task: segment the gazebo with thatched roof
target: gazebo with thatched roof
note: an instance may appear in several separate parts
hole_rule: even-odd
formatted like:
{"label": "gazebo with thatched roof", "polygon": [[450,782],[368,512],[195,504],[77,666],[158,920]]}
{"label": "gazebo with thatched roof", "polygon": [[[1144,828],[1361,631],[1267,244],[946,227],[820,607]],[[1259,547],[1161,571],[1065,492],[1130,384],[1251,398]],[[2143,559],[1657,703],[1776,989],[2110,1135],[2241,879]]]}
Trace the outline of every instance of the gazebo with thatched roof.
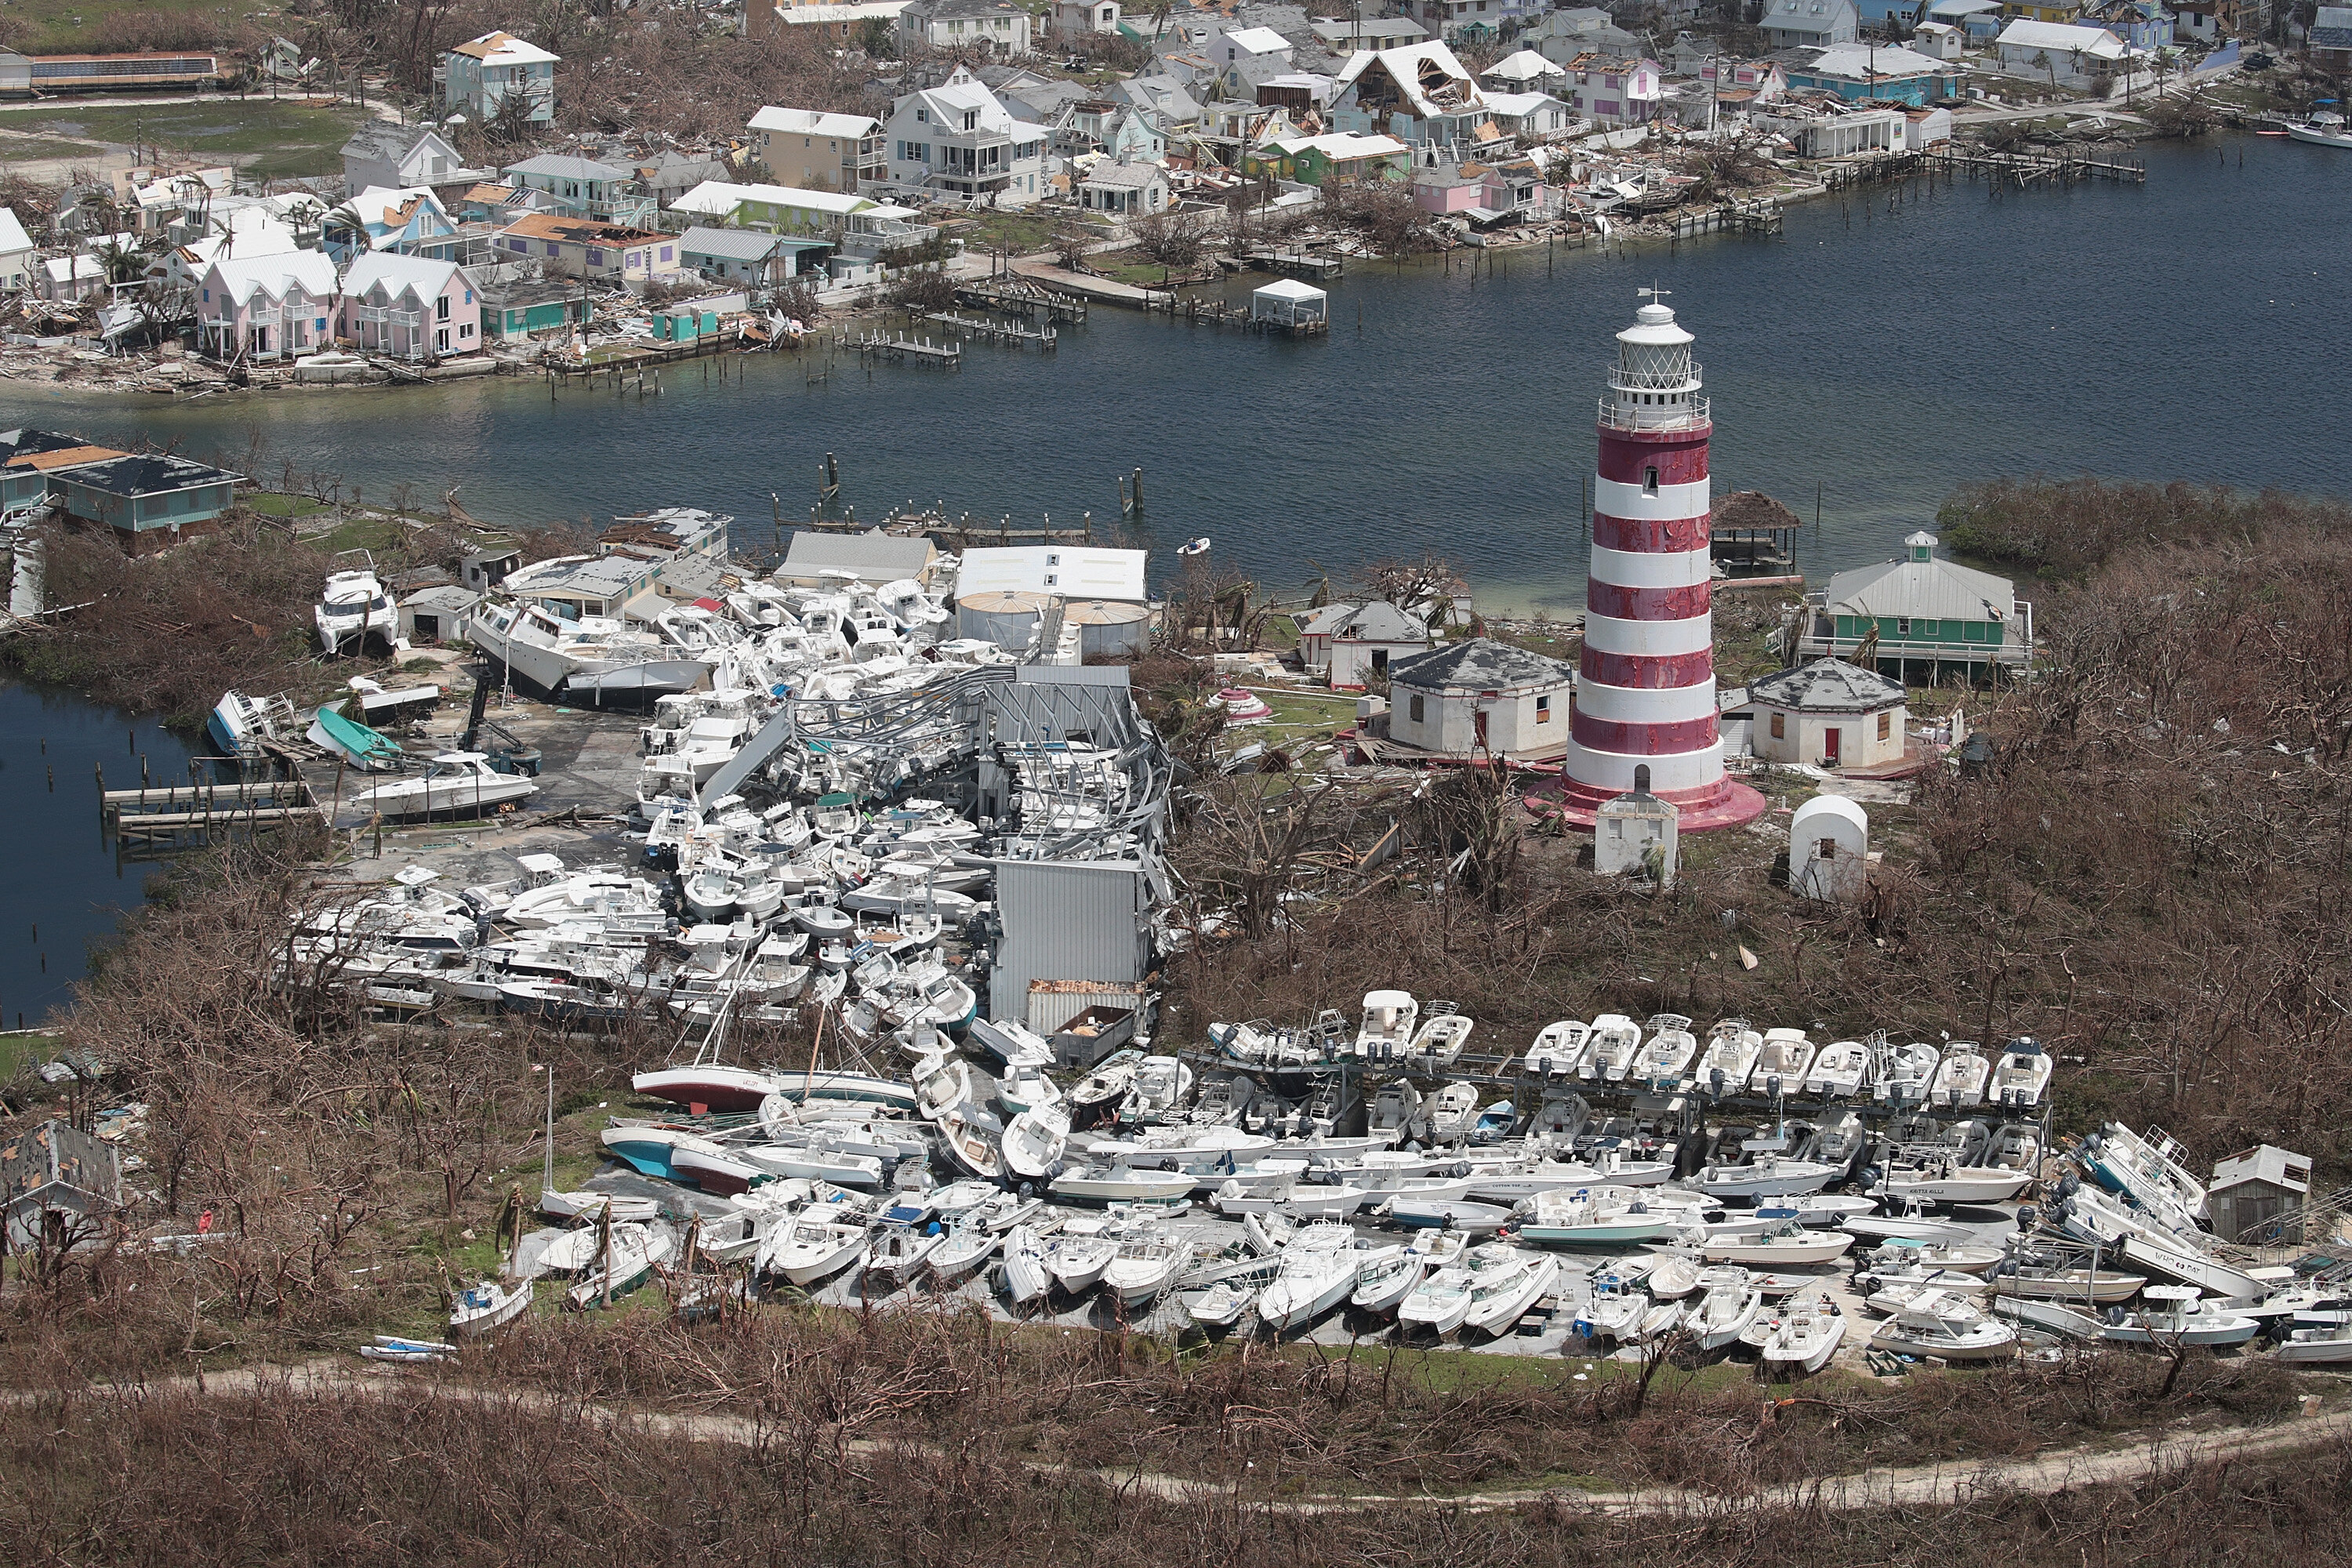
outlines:
{"label": "gazebo with thatched roof", "polygon": [[1797,531],[1803,525],[1796,513],[1769,496],[1759,491],[1734,491],[1713,510],[1710,529],[1713,554],[1732,575],[1775,575],[1791,571]]}

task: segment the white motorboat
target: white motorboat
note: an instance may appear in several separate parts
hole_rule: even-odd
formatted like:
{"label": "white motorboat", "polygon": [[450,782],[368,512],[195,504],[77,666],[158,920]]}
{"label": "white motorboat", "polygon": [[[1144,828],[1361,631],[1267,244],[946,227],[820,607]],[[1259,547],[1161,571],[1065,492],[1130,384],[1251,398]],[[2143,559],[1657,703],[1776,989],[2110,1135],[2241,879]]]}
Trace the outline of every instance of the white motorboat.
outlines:
{"label": "white motorboat", "polygon": [[760,1272],[780,1276],[793,1285],[807,1288],[861,1260],[866,1253],[867,1233],[863,1226],[828,1223],[821,1214],[809,1214],[791,1223],[776,1225],[759,1251],[756,1267]]}
{"label": "white motorboat", "polygon": [[994,1255],[1003,1238],[978,1222],[957,1224],[946,1232],[926,1259],[924,1265],[932,1276],[943,1283],[951,1283],[966,1277]]}
{"label": "white motorboat", "polygon": [[1877,1190],[1895,1204],[1986,1205],[2001,1203],[2015,1197],[2035,1180],[2032,1171],[2014,1171],[1995,1167],[1966,1167],[1942,1163],[1931,1167],[1891,1167]]}
{"label": "white motorboat", "polygon": [[2345,117],[2321,110],[2304,121],[2288,122],[2285,133],[2292,139],[2301,142],[2341,150],[2352,149],[2352,126],[2347,126]]}
{"label": "white motorboat", "polygon": [[1591,1032],[1590,1026],[1580,1021],[1570,1019],[1553,1022],[1540,1030],[1526,1057],[1526,1070],[1538,1077],[1578,1076],[1585,1057]]}
{"label": "white motorboat", "polygon": [[2008,1256],[2002,1249],[1990,1247],[1944,1242],[1919,1247],[1915,1255],[1917,1267],[1985,1278]]}
{"label": "white motorboat", "polygon": [[2153,1128],[2145,1139],[2122,1123],[2105,1123],[2095,1138],[2085,1140],[2082,1155],[2102,1187],[2126,1195],[2175,1231],[2189,1231],[2208,1216],[2207,1189],[2183,1164],[2187,1152],[2168,1136]]}
{"label": "white motorboat", "polygon": [[968,1101],[950,1109],[937,1121],[941,1151],[954,1166],[973,1177],[993,1181],[1002,1177],[1003,1171],[1001,1140],[1003,1127],[994,1115]]}
{"label": "white motorboat", "polygon": [[1126,1094],[1143,1058],[1141,1051],[1128,1049],[1116,1052],[1099,1061],[1089,1075],[1068,1091],[1066,1098],[1074,1110],[1087,1110],[1118,1100]]}
{"label": "white motorboat", "polygon": [[1753,1323],[1762,1308],[1762,1291],[1746,1280],[1744,1269],[1737,1281],[1712,1285],[1696,1305],[1686,1312],[1683,1327],[1701,1352],[1715,1352],[1736,1343]]}
{"label": "white motorboat", "polygon": [[675,1240],[667,1229],[637,1225],[613,1226],[600,1252],[583,1268],[580,1279],[566,1290],[562,1305],[569,1310],[598,1309],[640,1287],[675,1252]]}
{"label": "white motorboat", "polygon": [[1654,1305],[1649,1297],[1613,1274],[1594,1280],[1591,1299],[1578,1312],[1571,1325],[1574,1332],[1593,1342],[1630,1342],[1638,1336],[1642,1324]]}
{"label": "white motorboat", "polygon": [[1229,1328],[1253,1307],[1263,1289],[1262,1279],[1246,1276],[1238,1276],[1215,1282],[1189,1306],[1188,1312],[1193,1322],[1204,1328]]}
{"label": "white motorboat", "polygon": [[1759,1094],[1801,1092],[1818,1050],[1802,1029],[1785,1027],[1766,1029],[1751,1076],[1751,1084]]}
{"label": "white motorboat", "polygon": [[2000,1295],[2094,1306],[2110,1305],[2127,1300],[2149,1283],[2144,1276],[2101,1268],[2095,1273],[2086,1267],[2053,1268],[2021,1263],[2013,1269],[2002,1268],[1993,1273],[1990,1281]]}
{"label": "white motorboat", "polygon": [[1578,1068],[1579,1076],[1589,1082],[1622,1082],[1631,1069],[1641,1043],[1641,1029],[1631,1018],[1623,1015],[1605,1014],[1594,1018],[1585,1054]]}
{"label": "white motorboat", "polygon": [[1055,1176],[1046,1190],[1055,1202],[1102,1205],[1133,1203],[1172,1205],[1187,1200],[1195,1184],[1191,1173],[1139,1170],[1123,1164],[1088,1166]]}
{"label": "white motorboat", "polygon": [[765,1101],[761,1110],[761,1121],[786,1120],[790,1105],[796,1102],[815,1106],[827,1100],[864,1103],[909,1113],[917,1110],[918,1093],[908,1083],[844,1071],[818,1070],[814,1072],[785,1070],[775,1073],[777,1109],[772,1113]]}
{"label": "white motorboat", "polygon": [[1429,1142],[1438,1145],[1452,1145],[1466,1141],[1477,1122],[1479,1109],[1479,1087],[1463,1080],[1448,1083],[1422,1102],[1422,1116]]}
{"label": "white motorboat", "polygon": [[1844,1255],[1856,1238],[1841,1231],[1811,1231],[1790,1218],[1761,1235],[1707,1239],[1699,1249],[1707,1261],[1766,1268],[1826,1264]]}
{"label": "white motorboat", "polygon": [[2260,1320],[2219,1310],[2200,1300],[2201,1293],[2196,1287],[2151,1285],[2141,1291],[2142,1307],[2104,1325],[2102,1338],[2118,1342],[2168,1349],[2176,1345],[2216,1346],[2243,1344],[2261,1331]]}
{"label": "white motorboat", "polygon": [[1423,1198],[1406,1192],[1382,1202],[1375,1212],[1388,1223],[1407,1228],[1433,1228],[1450,1229],[1474,1235],[1489,1235],[1502,1228],[1511,1218],[1511,1210],[1497,1205],[1473,1202],[1458,1198]]}
{"label": "white motorboat", "polygon": [[1527,1274],[1535,1260],[1533,1256],[1506,1243],[1488,1243],[1474,1247],[1457,1262],[1433,1271],[1405,1297],[1398,1308],[1398,1322],[1408,1329],[1428,1329],[1442,1337],[1452,1333],[1465,1321],[1481,1287],[1500,1287]]}
{"label": "white motorboat", "polygon": [[711,672],[709,660],[685,657],[665,639],[635,632],[620,620],[593,616],[567,622],[541,605],[493,601],[478,605],[464,625],[466,638],[541,692],[597,702],[611,698],[639,699],[690,691]]}
{"label": "white motorboat", "polygon": [[1680,1015],[1660,1014],[1649,1018],[1650,1037],[1638,1050],[1626,1079],[1656,1092],[1670,1092],[1680,1085],[1699,1047],[1696,1038],[1690,1031],[1690,1018]]}
{"label": "white motorboat", "polygon": [[2352,1321],[2291,1330],[2288,1339],[2279,1344],[2277,1354],[2280,1361],[2293,1363],[2325,1364],[2352,1362]]}
{"label": "white motorboat", "polygon": [[862,1269],[866,1276],[902,1288],[916,1279],[946,1238],[944,1232],[934,1231],[929,1234],[915,1230],[894,1227],[881,1231],[871,1238]]}
{"label": "white motorboat", "polygon": [[1818,1373],[1832,1357],[1844,1335],[1847,1321],[1826,1295],[1809,1293],[1801,1295],[1780,1315],[1776,1327],[1762,1347],[1762,1360],[1768,1368],[1792,1369],[1807,1373]]}
{"label": "white motorboat", "polygon": [[1061,1088],[1036,1068],[1013,1068],[996,1082],[996,1099],[1009,1115],[1016,1117],[1034,1109],[1058,1107],[1063,1092]]}
{"label": "white motorboat", "polygon": [[1898,1046],[1888,1042],[1878,1051],[1874,1067],[1874,1099],[1880,1102],[1899,1105],[1925,1103],[1936,1078],[1941,1054],[1938,1047],[1920,1041]]}
{"label": "white motorboat", "polygon": [[1131,1123],[1162,1119],[1177,1112],[1189,1097],[1194,1077],[1190,1067],[1174,1057],[1149,1055],[1137,1064],[1134,1076],[1119,1106],[1119,1120]]}
{"label": "white motorboat", "polygon": [[1816,1193],[1843,1174],[1843,1167],[1819,1162],[1793,1159],[1769,1152],[1758,1153],[1748,1164],[1710,1166],[1699,1173],[1696,1184],[1700,1192],[1717,1199],[1780,1197]]}
{"label": "white motorboat", "polygon": [[397,613],[376,574],[372,559],[363,549],[339,553],[329,565],[355,555],[362,564],[328,573],[320,600],[314,608],[314,621],[322,652],[330,656],[362,651],[369,641],[388,648],[397,636]]}
{"label": "white motorboat", "polygon": [[2039,1330],[2082,1341],[2095,1341],[2102,1338],[2106,1325],[2099,1318],[2055,1300],[2016,1297],[1997,1293],[1990,1305],[1995,1314]]}
{"label": "white motorboat", "polygon": [[1746,1087],[1762,1049],[1762,1037],[1743,1019],[1730,1018],[1717,1023],[1693,1072],[1691,1085],[1696,1090],[1718,1099],[1741,1093]]}
{"label": "white motorboat", "polygon": [[[884,1162],[878,1157],[850,1152],[806,1141],[795,1143],[764,1143],[728,1146],[742,1163],[770,1175],[809,1181],[821,1181],[845,1187],[873,1188],[881,1185]],[[688,1170],[685,1155],[677,1162],[682,1173]]]}
{"label": "white motorboat", "polygon": [[1859,1041],[1837,1041],[1822,1047],[1802,1081],[1802,1092],[1811,1098],[1835,1099],[1857,1094],[1869,1077],[1872,1058],[1869,1049]]}
{"label": "white motorboat", "polygon": [[1925,1289],[1896,1308],[1874,1332],[1870,1342],[1873,1348],[1902,1354],[1962,1363],[2005,1359],[2016,1353],[2018,1332],[2010,1324],[1984,1316],[1959,1297],[1943,1290]]}
{"label": "white motorboat", "polygon": [[1069,1134],[1069,1115],[1058,1105],[1045,1105],[1021,1113],[1006,1123],[999,1145],[1005,1173],[1013,1178],[1032,1182],[1048,1180],[1064,1155]]}
{"label": "white motorboat", "polygon": [[1695,1260],[1678,1254],[1668,1253],[1659,1256],[1640,1279],[1642,1284],[1654,1300],[1661,1301],[1678,1300],[1689,1296],[1701,1288],[1701,1270]]}
{"label": "white motorboat", "polygon": [[1191,1243],[1156,1229],[1125,1237],[1102,1277],[1103,1288],[1126,1307],[1140,1306],[1154,1300],[1170,1289],[1192,1253]]}
{"label": "white motorboat", "polygon": [[1992,1067],[1976,1042],[1953,1041],[1945,1049],[1929,1089],[1928,1104],[1938,1107],[1965,1108],[1980,1103]]}
{"label": "white motorboat", "polygon": [[1046,1263],[1046,1241],[1026,1223],[1010,1227],[1003,1237],[1003,1271],[1006,1294],[1015,1307],[1024,1306],[1046,1298],[1054,1279]]}
{"label": "white motorboat", "polygon": [[1431,1005],[1431,1012],[1419,1026],[1407,1049],[1408,1055],[1433,1069],[1451,1066],[1462,1052],[1474,1028],[1474,1020],[1454,1010],[1451,1003],[1435,1002]]}
{"label": "white motorboat", "polygon": [[476,1285],[457,1294],[450,1318],[450,1336],[456,1341],[488,1337],[526,1311],[532,1302],[533,1285],[529,1278],[508,1283],[487,1278]]}
{"label": "white motorboat", "polygon": [[2006,1108],[2032,1108],[2039,1105],[2049,1086],[2053,1072],[2053,1060],[2033,1037],[2021,1037],[2009,1041],[1995,1067],[1985,1097],[1989,1103]]}
{"label": "white motorboat", "polygon": [[1508,1331],[1558,1285],[1561,1268],[1559,1259],[1546,1257],[1534,1259],[1524,1272],[1515,1278],[1482,1281],[1475,1286],[1461,1327],[1497,1337]]}
{"label": "white motorboat", "polygon": [[1070,1221],[1045,1248],[1045,1264],[1055,1285],[1069,1296],[1080,1295],[1097,1285],[1118,1251],[1121,1238],[1106,1220],[1080,1218]]}
{"label": "white motorboat", "polygon": [[1283,1250],[1278,1272],[1257,1299],[1255,1309],[1259,1320],[1276,1334],[1303,1327],[1348,1299],[1355,1288],[1361,1267],[1369,1260],[1351,1229],[1343,1225],[1319,1224],[1302,1228]]}
{"label": "white motorboat", "polygon": [[301,716],[284,693],[259,700],[233,689],[225,692],[208,718],[206,730],[226,757],[259,758],[263,742],[291,740],[302,727]]}
{"label": "white motorboat", "polygon": [[1389,1060],[1408,1049],[1414,1033],[1420,1011],[1418,1003],[1409,993],[1394,990],[1376,990],[1367,993],[1362,1000],[1361,1018],[1355,1043],[1355,1054],[1362,1059]]}
{"label": "white motorboat", "polygon": [[1460,1236],[1437,1235],[1423,1238],[1388,1258],[1362,1268],[1349,1302],[1358,1310],[1381,1316],[1395,1310],[1428,1274],[1457,1261],[1467,1245]]}
{"label": "white motorboat", "polygon": [[1663,1184],[1673,1174],[1671,1163],[1623,1161],[1612,1151],[1598,1163],[1542,1161],[1482,1167],[1474,1173],[1465,1194],[1478,1201],[1514,1204],[1551,1192],[1603,1185],[1639,1186]]}
{"label": "white motorboat", "polygon": [[589,1190],[565,1192],[550,1188],[541,1194],[539,1205],[543,1214],[559,1218],[597,1217],[609,1208],[611,1217],[614,1222],[651,1220],[659,1216],[660,1205],[653,1199],[619,1195]]}
{"label": "white motorboat", "polygon": [[979,1098],[978,1077],[970,1062],[961,1058],[936,1057],[916,1072],[917,1111],[924,1120],[936,1121],[952,1109]]}
{"label": "white motorboat", "polygon": [[1663,1201],[1664,1194],[1609,1186],[1545,1191],[1528,1201],[1533,1210],[1518,1229],[1518,1237],[1527,1244],[1566,1247],[1624,1247],[1678,1235],[1692,1220],[1689,1209]]}

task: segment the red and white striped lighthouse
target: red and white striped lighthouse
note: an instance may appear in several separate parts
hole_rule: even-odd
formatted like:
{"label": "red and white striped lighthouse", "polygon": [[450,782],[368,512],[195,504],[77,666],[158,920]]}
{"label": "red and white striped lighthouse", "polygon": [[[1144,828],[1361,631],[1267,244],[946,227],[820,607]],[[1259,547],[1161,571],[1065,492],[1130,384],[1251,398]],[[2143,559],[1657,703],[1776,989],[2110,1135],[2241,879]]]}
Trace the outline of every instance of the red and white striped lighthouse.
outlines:
{"label": "red and white striped lighthouse", "polygon": [[1690,333],[1677,323],[1660,289],[1646,289],[1633,325],[1623,331],[1598,414],[1599,451],[1583,648],[1564,766],[1565,806],[1571,822],[1590,826],[1595,808],[1615,796],[1641,787],[1681,808],[1681,832],[1737,825],[1761,814],[1763,797],[1725,777],[1712,658],[1709,445],[1712,426]]}

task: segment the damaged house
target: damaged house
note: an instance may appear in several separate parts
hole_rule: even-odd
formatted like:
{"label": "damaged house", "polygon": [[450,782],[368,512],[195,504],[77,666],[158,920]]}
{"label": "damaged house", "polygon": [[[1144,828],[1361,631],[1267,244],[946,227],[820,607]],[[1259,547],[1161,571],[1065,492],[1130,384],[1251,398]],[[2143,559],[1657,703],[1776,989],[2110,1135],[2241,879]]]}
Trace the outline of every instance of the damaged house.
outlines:
{"label": "damaged house", "polygon": [[1472,76],[1444,44],[1433,41],[1402,47],[1357,53],[1340,68],[1329,121],[1339,132],[1367,135],[1385,134],[1414,147],[1473,144],[1502,139],[1486,100]]}

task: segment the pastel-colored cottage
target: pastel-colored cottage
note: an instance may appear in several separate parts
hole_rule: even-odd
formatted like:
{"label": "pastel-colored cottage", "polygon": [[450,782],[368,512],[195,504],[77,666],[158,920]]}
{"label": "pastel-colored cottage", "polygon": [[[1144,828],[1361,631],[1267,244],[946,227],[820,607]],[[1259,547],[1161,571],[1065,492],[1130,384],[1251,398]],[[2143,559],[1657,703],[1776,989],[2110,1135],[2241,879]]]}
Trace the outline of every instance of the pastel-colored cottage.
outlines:
{"label": "pastel-colored cottage", "polygon": [[333,261],[321,251],[298,251],[280,255],[214,260],[198,282],[195,307],[201,352],[219,360],[265,361],[329,345],[338,285]]}
{"label": "pastel-colored cottage", "polygon": [[357,258],[343,277],[338,335],[360,352],[413,360],[463,355],[479,352],[481,307],[474,281],[465,268],[450,260],[372,252]]}
{"label": "pastel-colored cottage", "polygon": [[554,68],[561,58],[511,35],[496,30],[452,48],[446,57],[445,104],[447,108],[467,113],[478,121],[488,121],[506,111],[509,100],[519,102],[515,111],[530,123],[545,124],[553,120]]}
{"label": "pastel-colored cottage", "polygon": [[680,269],[677,237],[654,231],[552,214],[530,214],[516,219],[499,233],[493,244],[501,259],[530,258],[541,259],[547,273],[624,285],[639,285],[673,276]]}
{"label": "pastel-colored cottage", "polygon": [[0,206],[0,289],[14,290],[25,288],[30,276],[34,245],[11,207]]}
{"label": "pastel-colored cottage", "polygon": [[[366,249],[454,260],[460,251],[458,226],[431,187],[415,186],[400,189],[371,187],[352,197],[347,205],[366,234]],[[323,234],[325,247],[342,264],[362,248],[350,228],[331,222]]]}

